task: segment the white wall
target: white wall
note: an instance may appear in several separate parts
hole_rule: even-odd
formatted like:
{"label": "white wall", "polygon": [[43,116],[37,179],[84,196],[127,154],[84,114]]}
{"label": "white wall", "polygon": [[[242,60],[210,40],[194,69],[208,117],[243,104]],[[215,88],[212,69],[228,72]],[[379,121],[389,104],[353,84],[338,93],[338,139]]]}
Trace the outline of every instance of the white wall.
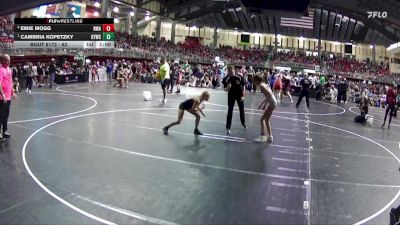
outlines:
{"label": "white wall", "polygon": [[388,51],[389,63],[390,61],[389,68],[391,73],[400,73],[400,64],[394,63],[392,63],[393,58],[400,59],[400,41],[399,43],[393,44],[393,48],[392,48]]}

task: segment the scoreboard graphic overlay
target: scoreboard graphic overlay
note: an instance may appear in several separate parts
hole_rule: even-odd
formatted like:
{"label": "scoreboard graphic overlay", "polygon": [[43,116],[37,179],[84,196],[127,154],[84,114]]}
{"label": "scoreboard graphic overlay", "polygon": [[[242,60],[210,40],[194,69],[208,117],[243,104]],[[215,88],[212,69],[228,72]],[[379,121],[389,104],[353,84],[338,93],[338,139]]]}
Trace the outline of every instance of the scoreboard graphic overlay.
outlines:
{"label": "scoreboard graphic overlay", "polygon": [[75,49],[84,48],[109,49],[114,48],[115,35],[114,30],[114,19],[110,18],[95,18],[91,19],[87,18],[83,19],[59,18],[55,19],[45,18],[47,19],[31,18],[15,18],[15,48],[60,48],[64,49],[71,48]]}

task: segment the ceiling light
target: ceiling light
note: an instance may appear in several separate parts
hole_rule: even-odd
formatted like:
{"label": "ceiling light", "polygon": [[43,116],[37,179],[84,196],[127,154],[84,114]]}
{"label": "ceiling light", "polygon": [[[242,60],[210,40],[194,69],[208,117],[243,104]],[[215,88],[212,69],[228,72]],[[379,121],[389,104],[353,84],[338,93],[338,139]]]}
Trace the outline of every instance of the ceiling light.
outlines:
{"label": "ceiling light", "polygon": [[95,7],[100,8],[100,3],[99,2],[95,2],[94,5]]}
{"label": "ceiling light", "polygon": [[144,19],[147,21],[151,19],[150,18],[147,14]]}
{"label": "ceiling light", "polygon": [[304,37],[300,36],[299,39],[301,41],[305,40],[304,39]]}
{"label": "ceiling light", "polygon": [[118,7],[114,7],[113,10],[116,14],[117,13],[119,12],[119,8]]}
{"label": "ceiling light", "polygon": [[134,16],[134,12],[132,12],[134,11],[130,12],[130,16]]}
{"label": "ceiling light", "polygon": [[98,17],[99,15],[99,14],[96,10],[93,14],[93,16]]}
{"label": "ceiling light", "polygon": [[373,47],[373,45],[370,45],[370,49],[374,48]]}
{"label": "ceiling light", "polygon": [[197,28],[194,24],[191,28],[192,30],[196,30]]}
{"label": "ceiling light", "polygon": [[117,18],[115,18],[114,21],[114,23],[119,23],[119,19]]}

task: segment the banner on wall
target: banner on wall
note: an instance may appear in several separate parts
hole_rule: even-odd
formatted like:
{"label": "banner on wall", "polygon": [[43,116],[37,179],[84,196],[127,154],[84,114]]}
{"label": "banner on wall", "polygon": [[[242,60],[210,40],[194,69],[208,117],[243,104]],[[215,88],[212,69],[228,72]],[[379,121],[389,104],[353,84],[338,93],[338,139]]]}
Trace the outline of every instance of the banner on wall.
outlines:
{"label": "banner on wall", "polygon": [[69,18],[80,18],[81,16],[81,6],[73,4],[68,4],[67,6],[68,8],[66,17]]}
{"label": "banner on wall", "polygon": [[46,12],[46,14],[48,14],[55,17],[60,16],[60,4],[49,4],[51,5],[47,5]]}
{"label": "banner on wall", "polygon": [[39,18],[49,17],[59,17],[61,8],[59,4],[51,4],[49,5],[44,5],[33,9],[32,15]]}
{"label": "banner on wall", "polygon": [[278,66],[274,66],[273,69],[280,71],[291,71],[291,67],[286,67]]}
{"label": "banner on wall", "polygon": [[98,8],[91,6],[86,6],[85,18],[97,18],[99,15]]}
{"label": "banner on wall", "polygon": [[46,14],[47,7],[46,5],[44,6],[37,7],[33,10],[32,15],[39,18],[44,18]]}
{"label": "banner on wall", "polygon": [[305,74],[309,73],[314,74],[316,73],[316,70],[305,69],[303,70]]}

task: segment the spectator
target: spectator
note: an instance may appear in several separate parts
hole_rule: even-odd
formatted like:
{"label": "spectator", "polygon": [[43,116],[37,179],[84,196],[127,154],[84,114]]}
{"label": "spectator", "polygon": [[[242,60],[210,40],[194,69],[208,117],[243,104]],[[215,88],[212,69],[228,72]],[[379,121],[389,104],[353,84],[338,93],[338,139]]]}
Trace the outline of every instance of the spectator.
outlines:
{"label": "spectator", "polygon": [[386,101],[387,103],[385,115],[383,124],[382,125],[382,129],[385,125],[385,121],[386,123],[387,116],[390,110],[389,122],[388,127],[390,130],[390,126],[393,114],[395,109],[396,101],[396,94],[393,88],[394,86],[395,85],[391,84],[387,92]]}
{"label": "spectator", "polygon": [[32,69],[33,85],[35,87],[37,87],[39,83],[38,80],[38,72],[36,64],[32,64]]}
{"label": "spectator", "polygon": [[337,99],[337,103],[339,103],[343,100],[346,105],[347,96],[347,92],[348,86],[346,82],[345,83],[346,79],[345,78],[341,80],[340,80],[338,85],[337,86],[338,92]]}
{"label": "spectator", "polygon": [[118,84],[120,88],[125,88],[128,86],[126,86],[128,82],[127,83],[128,77],[127,79],[126,69],[125,71],[123,65],[118,65],[117,68],[117,72],[116,70],[117,75],[116,79],[117,83],[115,83],[113,87],[116,87]]}
{"label": "spectator", "polygon": [[123,73],[125,77],[124,76],[125,80],[125,88],[128,88],[128,85],[129,81],[132,77],[132,71],[130,67],[126,64],[124,64],[123,67]]}
{"label": "spectator", "polygon": [[26,93],[30,94],[32,89],[33,83],[33,67],[31,62],[28,62],[28,65],[26,69],[26,73],[27,75],[26,80],[27,78],[26,87]]}
{"label": "spectator", "polygon": [[96,83],[96,76],[99,83],[100,82],[100,78],[98,72],[98,65],[97,67],[96,63],[94,63],[90,66],[90,70],[93,84],[95,81]]}
{"label": "spectator", "polygon": [[1,56],[1,60],[2,68],[0,68],[1,89],[0,92],[2,102],[0,104],[0,120],[2,129],[1,130],[0,141],[4,141],[5,138],[9,138],[12,136],[7,132],[8,130],[8,119],[10,110],[11,100],[11,95],[16,100],[16,96],[13,89],[12,71],[9,66],[10,64],[10,57],[5,54]]}
{"label": "spectator", "polygon": [[55,77],[57,68],[55,63],[55,59],[53,58],[52,58],[48,68],[49,74],[49,79],[48,77],[49,83],[49,87],[51,90],[54,84]]}
{"label": "spectator", "polygon": [[37,68],[39,81],[38,87],[43,87],[45,82],[46,67],[43,63],[39,63],[38,70]]}
{"label": "spectator", "polygon": [[107,76],[107,81],[110,85],[112,82],[112,77],[113,69],[113,65],[111,61],[112,60],[107,60],[106,70]]}
{"label": "spectator", "polygon": [[359,106],[361,114],[355,117],[355,122],[360,123],[365,123],[366,121],[366,117],[368,113],[368,97],[366,93],[366,91],[365,90],[362,96],[361,101],[361,102]]}

